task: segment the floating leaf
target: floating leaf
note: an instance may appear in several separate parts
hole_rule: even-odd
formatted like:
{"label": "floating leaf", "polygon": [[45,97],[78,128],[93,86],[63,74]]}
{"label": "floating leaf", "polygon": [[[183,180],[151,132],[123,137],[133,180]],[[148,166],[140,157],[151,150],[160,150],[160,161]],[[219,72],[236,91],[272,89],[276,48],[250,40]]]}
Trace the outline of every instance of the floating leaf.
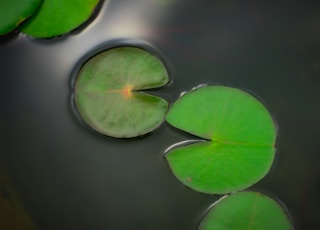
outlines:
{"label": "floating leaf", "polygon": [[238,229],[247,230],[269,230],[273,229],[286,230],[294,229],[285,209],[275,201],[262,193],[252,192],[239,192],[234,194],[224,197],[217,202],[209,211],[201,224],[199,230],[240,230]]}
{"label": "floating leaf", "polygon": [[34,13],[34,12],[39,6],[41,2],[41,0],[1,0],[0,3],[0,35],[4,35],[11,32],[24,21],[30,16]]}
{"label": "floating leaf", "polygon": [[209,86],[200,88],[185,94],[174,103],[166,118],[169,123],[175,127],[182,130],[205,139],[207,141],[175,148],[169,151],[166,157],[173,172],[178,179],[191,188],[198,191],[215,194],[223,194],[243,189],[248,187],[255,183],[265,176],[271,167],[274,157],[275,129],[273,121],[268,111],[259,101],[249,94],[237,89],[223,86]]}
{"label": "floating leaf", "polygon": [[71,31],[79,26],[89,19],[100,0],[44,0],[44,1],[37,13],[22,27],[21,31],[26,34],[39,38],[48,38],[61,35]]}
{"label": "floating leaf", "polygon": [[138,91],[141,90],[150,89],[162,86],[168,83],[169,79],[166,68],[158,58],[146,51],[139,48],[131,47],[117,47],[98,54],[85,63],[77,76],[75,88],[75,99],[78,110],[83,119],[94,129],[102,133],[113,137],[128,138],[145,134],[157,128],[163,121],[168,108],[168,103],[164,99]]}

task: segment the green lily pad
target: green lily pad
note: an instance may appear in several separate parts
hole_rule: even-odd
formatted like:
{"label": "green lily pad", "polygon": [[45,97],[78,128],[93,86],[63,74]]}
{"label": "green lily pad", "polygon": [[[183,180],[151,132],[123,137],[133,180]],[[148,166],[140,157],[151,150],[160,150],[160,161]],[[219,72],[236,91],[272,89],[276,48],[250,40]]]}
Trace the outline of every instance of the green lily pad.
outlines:
{"label": "green lily pad", "polygon": [[39,38],[49,38],[67,33],[73,30],[83,24],[92,14],[99,2],[99,0],[44,0],[44,1],[40,8],[37,12],[21,29],[22,32],[31,36]]}
{"label": "green lily pad", "polygon": [[293,227],[287,212],[279,203],[264,194],[256,192],[239,192],[234,194],[224,197],[217,202],[209,211],[201,224],[199,230],[268,230],[275,229],[288,230],[293,229]]}
{"label": "green lily pad", "polygon": [[166,69],[162,62],[156,57],[143,49],[132,47],[118,47],[100,53],[93,57],[83,65],[76,79],[75,88],[75,98],[76,106],[83,120],[93,128],[102,133],[113,137],[122,138],[129,138],[143,135],[157,128],[163,121],[168,108],[168,102],[159,97],[148,94],[139,90],[156,88],[167,84],[169,80],[168,74]]}
{"label": "green lily pad", "polygon": [[17,27],[24,21],[34,13],[39,6],[41,2],[41,0],[1,0],[0,3],[0,35],[4,35],[11,32]]}
{"label": "green lily pad", "polygon": [[166,155],[169,164],[176,177],[183,183],[194,190],[206,193],[217,194],[223,194],[247,188],[255,183],[264,177],[270,169],[274,158],[275,147],[274,149],[276,130],[272,119],[266,108],[255,98],[251,95],[238,89],[221,86],[210,86],[200,88],[185,94],[176,101],[167,115],[166,119],[172,126],[202,138],[206,141],[185,146],[173,148]]}

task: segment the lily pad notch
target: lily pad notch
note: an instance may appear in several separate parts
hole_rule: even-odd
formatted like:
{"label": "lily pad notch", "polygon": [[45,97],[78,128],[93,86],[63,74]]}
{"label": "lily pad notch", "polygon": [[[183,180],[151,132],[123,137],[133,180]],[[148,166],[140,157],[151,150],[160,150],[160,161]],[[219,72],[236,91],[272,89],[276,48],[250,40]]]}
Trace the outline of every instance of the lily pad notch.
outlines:
{"label": "lily pad notch", "polygon": [[168,72],[166,67],[160,58],[155,53],[151,48],[125,45],[110,48],[97,53],[88,59],[82,66],[76,76],[74,84],[74,96],[76,109],[83,121],[95,130],[105,135],[117,138],[130,138],[144,135],[159,127],[163,122],[169,106],[167,101],[160,97],[149,94],[143,90],[157,89],[168,84],[170,80]]}
{"label": "lily pad notch", "polygon": [[0,3],[0,36],[3,36],[8,34],[11,33],[16,30],[18,26],[19,26],[35,13],[40,6],[41,6],[42,0],[22,0],[24,1],[16,0],[1,0]]}
{"label": "lily pad notch", "polygon": [[64,35],[77,30],[81,29],[92,21],[96,16],[102,5],[106,0],[84,0],[80,1],[76,0],[11,0],[2,0],[0,3],[0,35],[7,35],[13,31],[18,30],[27,35],[36,38],[52,38]]}
{"label": "lily pad notch", "polygon": [[165,156],[173,173],[182,183],[196,191],[212,194],[225,194],[245,189],[262,179],[268,172],[273,162],[275,150],[276,131],[274,123],[272,118],[265,106],[250,94],[238,89],[222,86],[207,86],[188,92],[178,99],[172,106],[166,117],[167,122],[176,128],[199,137],[204,140],[201,142],[178,147],[171,149]]}

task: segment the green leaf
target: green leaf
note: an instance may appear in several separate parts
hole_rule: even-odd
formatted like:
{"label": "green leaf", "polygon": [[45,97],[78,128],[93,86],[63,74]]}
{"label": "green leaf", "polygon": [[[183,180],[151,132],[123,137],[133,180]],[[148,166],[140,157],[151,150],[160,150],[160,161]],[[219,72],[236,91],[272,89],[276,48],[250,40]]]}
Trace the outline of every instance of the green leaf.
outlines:
{"label": "green leaf", "polygon": [[131,47],[118,47],[99,53],[84,64],[77,77],[75,87],[75,99],[77,108],[84,121],[97,131],[110,136],[120,138],[129,138],[145,134],[157,128],[163,121],[168,108],[168,104],[164,99],[141,92],[140,90],[150,89],[162,86],[168,83],[169,79],[167,71],[165,67],[159,59],[146,51],[139,48]]}
{"label": "green leaf", "polygon": [[44,0],[44,1],[37,13],[21,28],[22,32],[31,36],[39,38],[49,38],[67,33],[78,27],[86,21],[92,14],[95,8],[98,4],[100,0]]}
{"label": "green leaf", "polygon": [[11,32],[17,27],[24,21],[34,13],[36,9],[40,6],[41,0],[1,0],[0,3],[0,35],[4,35]]}
{"label": "green leaf", "polygon": [[207,193],[218,194],[223,194],[247,188],[258,181],[266,175],[272,164],[274,157],[275,129],[273,121],[268,111],[259,101],[249,94],[237,89],[223,86],[209,86],[197,89],[186,94],[176,101],[167,115],[166,120],[175,127],[182,130],[205,139],[207,141],[174,148],[167,153],[166,157],[171,168],[176,177],[186,185],[195,190]]}
{"label": "green leaf", "polygon": [[201,224],[199,230],[272,230],[270,229],[288,230],[293,229],[293,227],[289,217],[285,209],[275,201],[262,193],[252,192],[239,192],[234,194],[224,197],[211,207]]}

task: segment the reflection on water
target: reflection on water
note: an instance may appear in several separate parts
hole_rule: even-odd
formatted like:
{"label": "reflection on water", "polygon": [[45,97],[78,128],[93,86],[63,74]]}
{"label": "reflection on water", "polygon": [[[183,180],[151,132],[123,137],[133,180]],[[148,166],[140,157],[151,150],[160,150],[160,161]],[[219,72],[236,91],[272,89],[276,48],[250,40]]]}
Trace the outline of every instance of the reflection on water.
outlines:
{"label": "reflection on water", "polygon": [[173,149],[184,146],[190,145],[195,143],[204,142],[207,140],[203,140],[199,139],[200,140],[187,140],[176,143],[168,147],[164,152],[166,154],[173,150]]}
{"label": "reflection on water", "polygon": [[[192,87],[191,91],[193,91],[203,87],[207,86],[209,85],[205,83],[201,83],[201,84],[196,85],[198,86]],[[181,97],[189,92],[190,91],[182,91],[179,96],[180,97]]]}

